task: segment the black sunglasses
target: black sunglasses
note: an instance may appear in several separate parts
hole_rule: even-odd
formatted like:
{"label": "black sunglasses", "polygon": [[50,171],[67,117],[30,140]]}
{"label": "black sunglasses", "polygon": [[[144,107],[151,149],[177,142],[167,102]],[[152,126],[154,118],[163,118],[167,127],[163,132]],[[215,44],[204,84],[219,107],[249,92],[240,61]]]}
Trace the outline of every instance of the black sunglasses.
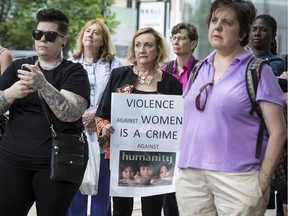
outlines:
{"label": "black sunglasses", "polygon": [[[200,88],[199,93],[196,98],[195,103],[195,107],[196,105],[197,110],[202,111],[204,111],[206,105],[208,94],[207,86],[213,86],[213,83],[207,83],[205,84]],[[204,90],[205,90],[205,97],[203,102],[201,102],[201,95]]]}
{"label": "black sunglasses", "polygon": [[37,30],[33,30],[32,36],[34,40],[40,41],[44,34],[46,39],[46,40],[50,42],[54,42],[59,34],[60,37],[64,37],[65,36],[57,32],[51,31],[43,32],[45,31]]}

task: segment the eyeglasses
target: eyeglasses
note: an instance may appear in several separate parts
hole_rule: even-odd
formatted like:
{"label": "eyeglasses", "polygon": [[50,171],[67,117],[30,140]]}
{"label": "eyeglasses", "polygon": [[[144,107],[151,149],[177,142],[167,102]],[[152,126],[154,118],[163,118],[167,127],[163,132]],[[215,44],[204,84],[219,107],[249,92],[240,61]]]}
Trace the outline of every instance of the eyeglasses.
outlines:
{"label": "eyeglasses", "polygon": [[170,40],[174,42],[174,41],[178,40],[181,41],[185,41],[189,38],[185,36],[174,36],[176,35],[172,36],[171,35]]}
{"label": "eyeglasses", "polygon": [[[213,83],[207,83],[205,84],[200,88],[199,93],[196,98],[195,103],[195,107],[196,105],[197,110],[202,111],[204,111],[206,105],[208,94],[207,86],[213,86]],[[205,90],[205,97],[204,102],[201,103],[201,95],[204,90]]]}
{"label": "eyeglasses", "polygon": [[46,39],[46,40],[50,42],[54,42],[59,34],[60,37],[64,37],[65,36],[57,32],[51,31],[43,32],[45,31],[37,30],[33,30],[32,36],[34,40],[40,41],[44,34]]}

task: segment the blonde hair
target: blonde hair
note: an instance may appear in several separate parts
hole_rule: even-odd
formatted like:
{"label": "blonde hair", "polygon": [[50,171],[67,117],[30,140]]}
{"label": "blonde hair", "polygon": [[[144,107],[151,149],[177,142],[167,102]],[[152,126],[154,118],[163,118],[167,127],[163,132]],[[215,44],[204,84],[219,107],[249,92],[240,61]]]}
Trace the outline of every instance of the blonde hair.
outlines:
{"label": "blonde hair", "polygon": [[136,57],[135,54],[134,50],[135,44],[135,40],[139,35],[146,34],[151,34],[155,37],[155,41],[157,48],[158,55],[155,61],[155,65],[154,66],[159,69],[168,58],[168,48],[166,40],[161,34],[152,28],[150,27],[146,27],[137,31],[134,35],[130,45],[129,52],[128,56],[127,61],[132,64],[137,65]]}
{"label": "blonde hair", "polygon": [[79,59],[83,53],[84,52],[83,39],[84,31],[85,33],[86,29],[90,27],[91,25],[96,24],[100,31],[101,31],[103,38],[103,45],[99,51],[100,58],[107,61],[112,61],[112,60],[116,54],[115,48],[112,42],[111,35],[110,37],[110,32],[106,24],[98,19],[95,19],[91,20],[84,25],[78,34],[77,39],[76,50],[73,55],[73,56],[75,59]]}

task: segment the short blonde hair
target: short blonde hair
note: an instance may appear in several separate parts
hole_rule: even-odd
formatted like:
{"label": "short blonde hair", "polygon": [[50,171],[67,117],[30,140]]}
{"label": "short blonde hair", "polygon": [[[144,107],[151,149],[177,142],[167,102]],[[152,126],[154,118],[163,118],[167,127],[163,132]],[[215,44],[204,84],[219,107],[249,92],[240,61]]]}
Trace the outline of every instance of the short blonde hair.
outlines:
{"label": "short blonde hair", "polygon": [[158,68],[159,68],[167,61],[168,57],[168,48],[166,40],[161,34],[152,28],[150,27],[146,27],[139,30],[134,34],[129,50],[128,59],[127,57],[128,62],[132,64],[137,65],[136,57],[135,54],[134,50],[135,44],[135,40],[139,35],[144,34],[152,34],[155,38],[155,42],[157,46],[157,49],[158,55],[155,61],[155,67]]}
{"label": "short blonde hair", "polygon": [[111,35],[110,37],[110,32],[106,24],[103,22],[97,19],[93,19],[93,20],[88,21],[82,28],[78,34],[77,39],[77,45],[76,50],[73,55],[73,58],[78,59],[80,58],[84,51],[83,41],[83,37],[85,30],[91,26],[91,25],[96,24],[100,31],[101,31],[103,38],[103,43],[104,43],[99,52],[101,52],[99,54],[102,59],[108,61],[112,61],[112,60],[116,54],[115,48],[112,42]]}

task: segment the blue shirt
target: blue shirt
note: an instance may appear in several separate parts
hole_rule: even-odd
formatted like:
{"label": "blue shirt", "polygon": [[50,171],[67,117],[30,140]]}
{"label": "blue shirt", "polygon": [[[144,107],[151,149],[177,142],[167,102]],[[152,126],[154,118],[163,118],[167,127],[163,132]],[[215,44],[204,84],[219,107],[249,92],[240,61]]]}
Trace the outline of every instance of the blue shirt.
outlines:
{"label": "blue shirt", "polygon": [[256,57],[267,61],[272,69],[273,72],[275,76],[279,76],[284,72],[285,68],[285,64],[283,58],[280,57],[276,55],[273,55],[270,51],[268,52],[262,53],[258,56]]}

